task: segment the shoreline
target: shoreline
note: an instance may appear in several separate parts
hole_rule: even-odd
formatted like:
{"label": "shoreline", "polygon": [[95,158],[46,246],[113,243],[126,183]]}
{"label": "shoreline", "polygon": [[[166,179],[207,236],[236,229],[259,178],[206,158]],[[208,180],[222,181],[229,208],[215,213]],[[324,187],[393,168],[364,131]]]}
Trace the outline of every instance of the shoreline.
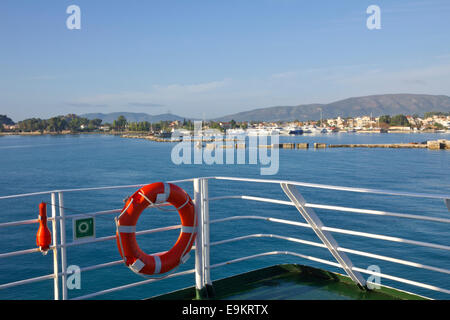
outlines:
{"label": "shoreline", "polygon": [[[144,137],[152,139],[164,139],[153,135],[150,135],[146,132],[129,131],[119,132],[100,132],[96,131],[94,132],[42,132],[0,132],[0,136],[29,136],[60,135],[79,135],[90,134],[113,135],[119,135],[123,137],[128,138]],[[386,134],[390,133],[399,134],[397,133],[404,134],[450,134],[450,131],[445,131],[445,132],[434,130],[410,131],[394,130],[389,130],[386,132],[381,132],[378,130],[360,130],[355,132],[341,131],[331,133],[327,133],[327,135],[334,134],[339,134],[343,133],[348,134]],[[306,133],[305,136],[313,136],[310,134]],[[223,135],[226,136],[225,132]]]}
{"label": "shoreline", "polygon": [[[437,139],[424,142],[394,143],[378,144],[336,144],[312,143],[313,149],[338,148],[397,148],[440,150],[450,150],[450,140],[444,139]],[[69,132],[54,133],[28,132],[0,132],[0,137],[5,136],[39,136],[80,135],[104,135],[119,136],[128,139],[142,139],[155,142],[175,143],[183,141],[183,138],[173,139],[162,138],[155,136],[140,132],[79,132],[75,133]],[[217,147],[213,142],[222,142],[231,141],[236,142],[241,141],[235,137],[227,138],[224,134],[222,138],[204,137],[201,139],[191,139],[190,142],[200,143],[196,148],[209,148],[214,149]],[[296,149],[309,149],[309,143],[281,143],[269,145],[259,146],[259,148]],[[448,132],[437,132],[432,130],[428,131],[412,132],[409,131],[405,132],[397,131],[387,133],[422,133],[445,134]],[[221,146],[223,148],[247,148],[246,143],[233,143],[233,145]],[[343,131],[338,133],[354,134],[381,133],[379,132],[370,131],[350,132]],[[312,137],[318,135],[309,135]]]}
{"label": "shoreline", "polygon": [[102,132],[88,132],[62,133],[63,132],[57,133],[52,133],[48,132],[44,133],[36,132],[0,132],[0,136],[43,136],[50,135],[48,136],[67,135],[80,135],[89,134],[110,135],[123,135],[123,133],[119,132],[112,133]]}

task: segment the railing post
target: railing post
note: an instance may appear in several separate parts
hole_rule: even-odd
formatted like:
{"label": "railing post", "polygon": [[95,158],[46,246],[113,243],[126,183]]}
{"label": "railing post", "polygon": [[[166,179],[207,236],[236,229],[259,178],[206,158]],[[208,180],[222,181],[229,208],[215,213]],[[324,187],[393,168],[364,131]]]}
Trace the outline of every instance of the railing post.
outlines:
{"label": "railing post", "polygon": [[195,245],[196,246],[195,263],[196,295],[198,299],[213,297],[214,293],[210,276],[210,267],[209,250],[210,246],[209,235],[209,211],[208,188],[208,179],[194,179],[194,199],[198,225],[197,234]]}
{"label": "railing post", "polygon": [[58,246],[57,229],[56,206],[56,195],[55,193],[51,193],[51,200],[52,224],[52,242],[54,247],[53,250],[53,258],[54,280],[54,300],[59,300],[59,279],[58,272],[59,274],[58,254]]}
{"label": "railing post", "polygon": [[194,179],[193,186],[194,184],[194,195],[195,213],[197,217],[197,234],[195,242],[195,271],[196,293],[197,299],[206,298],[205,287],[203,280],[203,260],[202,256],[203,248],[202,238],[203,238],[202,206],[201,187],[201,179]]}
{"label": "railing post", "polygon": [[209,226],[210,228],[209,219],[209,200],[208,179],[202,179],[201,182],[202,186],[201,190],[202,206],[202,219],[203,229],[202,233],[203,251],[202,255],[204,263],[203,268],[203,277],[205,286],[207,291],[208,297],[214,297],[214,292],[210,275],[210,237]]}
{"label": "railing post", "polygon": [[66,271],[67,267],[66,246],[66,240],[65,221],[64,204],[63,193],[58,191],[59,205],[59,214],[61,219],[60,222],[60,234],[61,238],[60,242],[61,248],[60,253],[61,251],[61,266],[62,278],[61,276],[62,282],[62,299],[67,300],[67,283],[66,277],[67,279]]}

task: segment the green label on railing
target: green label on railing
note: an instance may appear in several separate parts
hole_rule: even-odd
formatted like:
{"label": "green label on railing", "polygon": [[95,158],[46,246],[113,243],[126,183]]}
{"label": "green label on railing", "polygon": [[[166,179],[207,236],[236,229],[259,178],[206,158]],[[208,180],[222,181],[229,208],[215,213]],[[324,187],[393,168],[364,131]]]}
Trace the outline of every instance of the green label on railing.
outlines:
{"label": "green label on railing", "polygon": [[74,219],[73,226],[74,241],[75,240],[77,240],[89,238],[94,238],[95,236],[95,222],[93,217],[91,218]]}

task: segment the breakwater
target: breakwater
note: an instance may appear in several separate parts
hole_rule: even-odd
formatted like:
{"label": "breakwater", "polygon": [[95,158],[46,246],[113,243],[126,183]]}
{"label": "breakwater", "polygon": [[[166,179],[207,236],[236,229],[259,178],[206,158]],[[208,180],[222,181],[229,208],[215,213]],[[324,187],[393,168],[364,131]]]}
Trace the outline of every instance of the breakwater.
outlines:
{"label": "breakwater", "polygon": [[[259,148],[297,149],[307,149],[311,148],[315,149],[336,148],[395,148],[400,149],[404,148],[411,149],[449,150],[450,150],[450,140],[441,139],[422,142],[400,143],[367,144],[337,144],[315,143],[282,143],[266,145],[258,145]],[[201,148],[213,149],[218,148],[234,148],[239,149],[248,147],[248,144],[237,138],[214,138],[205,137],[201,138],[192,138],[187,140],[195,143],[196,147]],[[121,137],[128,138],[144,139],[157,142],[180,142],[184,139],[167,139],[154,136],[125,134]],[[232,144],[215,144],[215,142],[235,142]]]}

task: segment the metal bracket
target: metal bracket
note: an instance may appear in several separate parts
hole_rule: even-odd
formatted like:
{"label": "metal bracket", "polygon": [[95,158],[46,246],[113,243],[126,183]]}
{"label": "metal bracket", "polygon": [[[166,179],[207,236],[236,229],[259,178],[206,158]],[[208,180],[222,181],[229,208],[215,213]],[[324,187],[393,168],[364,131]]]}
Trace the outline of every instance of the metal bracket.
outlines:
{"label": "metal bracket", "polygon": [[323,224],[314,211],[314,210],[305,206],[306,203],[303,197],[294,185],[292,185],[285,183],[281,183],[281,187],[303,217],[312,228],[317,235],[333,256],[342,267],[350,278],[362,288],[366,288],[366,282],[360,273],[353,270],[353,264],[346,254],[338,251],[338,245],[336,241],[329,232],[322,230]]}

